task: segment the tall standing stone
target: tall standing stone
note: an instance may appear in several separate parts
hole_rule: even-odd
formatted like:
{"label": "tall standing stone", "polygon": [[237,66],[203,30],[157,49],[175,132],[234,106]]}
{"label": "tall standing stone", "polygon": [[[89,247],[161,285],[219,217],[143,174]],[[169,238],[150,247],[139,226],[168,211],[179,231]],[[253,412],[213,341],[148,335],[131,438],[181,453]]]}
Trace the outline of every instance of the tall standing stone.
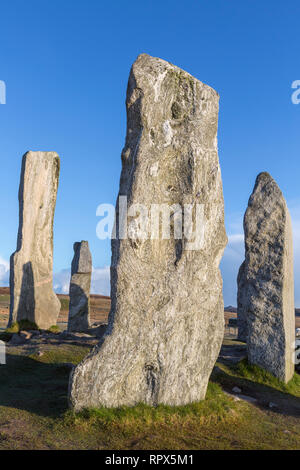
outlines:
{"label": "tall standing stone", "polygon": [[288,382],[292,377],[294,372],[293,353],[293,344],[295,340],[294,280],[293,275],[293,249],[291,220],[285,200],[277,184],[268,173],[260,173],[257,178],[244,219],[245,243],[245,260],[241,268],[238,287],[239,308],[238,312],[244,324],[244,332],[247,341],[248,357],[249,362],[265,369],[284,382]]}
{"label": "tall standing stone", "polygon": [[74,242],[74,255],[71,268],[71,277],[69,294],[70,298],[68,327],[68,331],[78,332],[82,332],[86,330],[90,327],[90,288],[91,284],[92,262],[91,253],[90,253],[88,241]]}
{"label": "tall standing stone", "polygon": [[[126,196],[131,210],[133,203],[145,206],[149,215],[152,204],[180,205],[190,204],[195,222],[196,207],[203,209],[203,218],[199,222],[195,237],[201,240],[201,246],[193,250],[187,235],[182,239],[147,238],[142,230],[137,229],[135,217],[128,217],[128,231],[131,237],[126,240],[119,224],[119,218],[125,207],[117,207],[116,230],[117,238],[112,240],[111,291],[112,304],[107,332],[99,344],[76,368],[70,377],[70,402],[76,410],[91,406],[107,406],[134,405],[138,403],[180,405],[200,400],[205,397],[208,381],[219,352],[224,332],[224,309],[219,265],[227,240],[224,225],[224,213],[221,176],[217,148],[218,106],[219,96],[214,90],[168,62],[142,54],[132,66],[127,91],[127,136],[123,151],[119,196]],[[180,211],[175,205],[177,215],[170,219],[174,224]]]}
{"label": "tall standing stone", "polygon": [[56,323],[60,308],[60,303],[53,289],[53,222],[59,178],[60,161],[58,155],[54,152],[28,152],[23,156],[19,192],[19,226],[16,252],[12,254],[10,262],[10,311],[9,326],[15,321],[26,320],[36,323],[41,329],[47,329]]}

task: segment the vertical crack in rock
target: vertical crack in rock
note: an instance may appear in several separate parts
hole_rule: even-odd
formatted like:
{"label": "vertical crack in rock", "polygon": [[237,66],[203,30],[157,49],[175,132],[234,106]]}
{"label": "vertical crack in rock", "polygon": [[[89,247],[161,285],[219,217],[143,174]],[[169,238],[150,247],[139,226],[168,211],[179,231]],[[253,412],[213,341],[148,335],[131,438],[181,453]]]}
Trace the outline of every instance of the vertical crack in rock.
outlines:
{"label": "vertical crack in rock", "polygon": [[12,254],[10,262],[10,293],[11,297],[9,325],[16,321],[27,320],[36,323],[41,329],[46,329],[56,324],[60,309],[60,303],[53,289],[53,222],[59,178],[60,161],[58,155],[54,152],[28,152],[23,156],[19,191],[19,226],[17,242],[17,250]]}
{"label": "vertical crack in rock", "polygon": [[69,289],[70,300],[68,326],[68,331],[79,332],[85,332],[90,326],[90,291],[92,267],[92,259],[89,247],[88,241],[74,242],[74,256],[72,261],[71,272],[70,291]]}
{"label": "vertical crack in rock", "polygon": [[[202,245],[191,250],[192,239],[174,237],[119,239],[119,208],[117,203],[115,225],[118,238],[112,240],[111,281],[111,307],[107,332],[97,347],[75,368],[70,377],[69,394],[70,404],[77,410],[85,407],[133,405],[138,403],[180,405],[204,399],[209,378],[219,352],[224,332],[224,311],[219,263],[227,242],[224,224],[224,209],[221,177],[217,149],[218,106],[219,96],[216,91],[175,66],[163,60],[142,53],[132,66],[127,89],[127,134],[122,156],[122,169],[120,181],[119,196],[126,196],[130,207],[134,203],[146,205],[149,215],[152,204],[165,204],[176,208],[190,205],[197,240],[204,226]],[[203,205],[204,218],[195,229],[197,204]],[[134,227],[135,219],[129,218],[128,227]]]}
{"label": "vertical crack in rock", "polygon": [[151,405],[157,406],[155,405],[157,405],[159,390],[159,371],[157,367],[155,365],[151,364],[146,364],[145,367],[146,379],[146,383],[148,394],[149,395],[145,397],[145,402]]}
{"label": "vertical crack in rock", "polygon": [[268,173],[260,173],[257,178],[244,218],[245,244],[245,260],[240,269],[238,280],[238,316],[239,338],[247,341],[248,357],[250,363],[258,365],[271,373],[280,380],[287,382],[292,378],[294,372],[293,353],[293,344],[295,340],[294,285],[293,270],[293,249],[291,220],[285,200],[277,184]]}

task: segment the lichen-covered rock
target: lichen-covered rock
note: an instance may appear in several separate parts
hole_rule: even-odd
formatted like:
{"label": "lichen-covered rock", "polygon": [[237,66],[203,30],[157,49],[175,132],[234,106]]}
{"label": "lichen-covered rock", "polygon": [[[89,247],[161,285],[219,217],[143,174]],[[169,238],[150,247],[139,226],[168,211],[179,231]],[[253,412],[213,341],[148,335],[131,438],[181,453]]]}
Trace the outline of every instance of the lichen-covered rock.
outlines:
{"label": "lichen-covered rock", "polygon": [[246,323],[246,336],[249,362],[265,369],[281,380],[287,382],[292,378],[294,372],[293,353],[293,344],[295,340],[294,285],[293,270],[293,249],[291,220],[285,200],[277,184],[268,173],[261,173],[257,178],[244,219],[245,243],[245,260],[240,272],[238,289],[239,307],[238,313]]}
{"label": "lichen-covered rock", "polygon": [[60,310],[60,303],[53,289],[53,222],[58,185],[60,163],[58,155],[54,152],[28,152],[23,157],[19,191],[19,227],[17,245],[17,250],[12,254],[10,262],[10,312],[9,325],[16,321],[28,320],[37,324],[39,328],[46,329],[55,324]]}
{"label": "lichen-covered rock", "polygon": [[[224,333],[224,308],[222,294],[222,282],[219,265],[227,240],[224,225],[224,213],[221,176],[217,151],[218,95],[214,90],[168,62],[142,54],[132,66],[127,91],[127,137],[123,151],[119,196],[127,196],[130,207],[134,203],[142,204],[150,210],[152,204],[190,204],[195,214],[197,204],[204,208],[204,219],[197,232],[197,237],[203,232],[201,247],[193,250],[186,238],[154,239],[140,235],[136,238],[122,238],[119,232],[118,211],[116,221],[117,238],[112,241],[111,289],[112,303],[107,331],[97,347],[76,367],[70,378],[69,398],[71,404],[77,411],[83,407],[133,405],[138,403],[180,405],[201,400],[205,395],[210,374],[218,356]],[[129,233],[134,232],[134,218],[128,222]]]}
{"label": "lichen-covered rock", "polygon": [[92,262],[91,254],[89,248],[88,241],[82,241],[74,243],[74,255],[71,268],[71,277],[69,294],[70,298],[68,326],[68,331],[77,332],[82,332],[86,330],[90,327],[90,288],[91,284]]}

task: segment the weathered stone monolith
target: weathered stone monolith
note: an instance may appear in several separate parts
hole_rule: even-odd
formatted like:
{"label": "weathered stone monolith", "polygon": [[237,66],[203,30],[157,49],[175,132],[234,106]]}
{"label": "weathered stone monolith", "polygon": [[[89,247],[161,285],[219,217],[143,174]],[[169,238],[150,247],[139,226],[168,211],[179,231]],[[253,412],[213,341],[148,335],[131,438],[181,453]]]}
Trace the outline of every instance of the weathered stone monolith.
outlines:
{"label": "weathered stone monolith", "polygon": [[[117,238],[112,241],[111,290],[112,304],[107,332],[100,342],[72,373],[70,379],[70,403],[76,410],[92,406],[116,407],[122,405],[134,405],[138,403],[180,405],[201,400],[205,397],[208,381],[219,352],[224,332],[224,309],[219,265],[227,240],[224,225],[224,213],[221,176],[218,158],[217,143],[218,108],[219,95],[214,90],[168,62],[142,54],[132,66],[127,91],[127,137],[123,151],[119,196],[126,196],[131,210],[133,203],[141,210],[146,207],[149,216],[152,204],[176,205],[171,219],[173,226],[183,206],[190,204],[196,235],[193,241],[186,232],[183,238],[162,239],[151,232],[152,237],[145,237],[145,231],[137,227],[135,218],[128,216],[128,231],[131,238],[125,239],[118,217],[124,214],[124,207],[117,207],[116,230]],[[197,209],[203,217],[197,217]]]}
{"label": "weathered stone monolith", "polygon": [[245,308],[247,301],[245,298],[247,295],[246,293],[247,289],[245,283],[245,262],[243,262],[239,270],[237,282],[238,284],[237,307],[237,314],[238,336],[238,340],[246,343],[247,337],[247,322]]}
{"label": "weathered stone monolith", "polygon": [[257,178],[244,219],[245,243],[245,259],[239,275],[238,294],[239,301],[238,314],[243,321],[248,353],[248,361],[265,369],[284,382],[288,382],[292,377],[294,372],[293,353],[293,344],[295,340],[294,283],[293,272],[293,249],[291,220],[285,200],[277,184],[268,173],[261,173]]}
{"label": "weathered stone monolith", "polygon": [[92,262],[91,253],[90,253],[88,241],[74,242],[74,255],[71,268],[71,277],[69,294],[70,300],[69,308],[68,331],[79,332],[83,332],[90,327],[90,288],[91,284]]}
{"label": "weathered stone monolith", "polygon": [[60,303],[53,289],[53,222],[59,178],[60,161],[58,155],[54,152],[28,152],[23,156],[19,192],[19,227],[16,252],[12,254],[10,262],[10,312],[9,325],[16,321],[27,320],[36,323],[41,329],[46,329],[56,324],[57,319],[60,309]]}

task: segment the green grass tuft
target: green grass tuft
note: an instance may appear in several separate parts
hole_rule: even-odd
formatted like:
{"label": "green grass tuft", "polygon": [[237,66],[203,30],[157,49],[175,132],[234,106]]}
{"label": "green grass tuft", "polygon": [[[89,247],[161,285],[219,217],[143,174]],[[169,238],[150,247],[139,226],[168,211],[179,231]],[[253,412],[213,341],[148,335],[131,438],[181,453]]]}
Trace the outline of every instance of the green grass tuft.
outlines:
{"label": "green grass tuft", "polygon": [[60,348],[46,350],[42,356],[39,356],[35,353],[29,356],[32,359],[39,362],[39,363],[52,364],[70,363],[77,364],[85,357],[88,351],[83,348],[79,346],[67,345],[69,346],[64,346]]}
{"label": "green grass tuft", "polygon": [[295,373],[292,379],[286,384],[275,377],[270,373],[256,365],[249,364],[246,358],[239,363],[236,368],[237,373],[242,377],[251,381],[265,385],[281,391],[287,393],[289,393],[296,396],[300,396],[300,375]]}
{"label": "green grass tuft", "polygon": [[160,405],[154,407],[141,403],[135,406],[131,407],[124,406],[116,408],[107,408],[103,407],[99,408],[86,409],[78,413],[70,411],[65,414],[65,423],[70,425],[79,424],[83,424],[94,427],[102,428],[112,424],[125,425],[136,429],[141,428],[145,425],[151,425],[157,423],[169,424],[182,422],[186,423],[196,421],[200,423],[204,422],[209,423],[222,421],[229,417],[231,412],[235,405],[223,392],[219,384],[209,383],[205,400],[181,406],[176,406]]}
{"label": "green grass tuft", "polygon": [[23,330],[39,330],[39,328],[36,323],[29,321],[31,320],[24,319],[17,322],[13,322],[10,327],[8,327],[5,331],[5,333],[18,333]]}
{"label": "green grass tuft", "polygon": [[51,333],[58,334],[61,332],[59,327],[56,325],[52,325],[47,331]]}
{"label": "green grass tuft", "polygon": [[18,322],[13,322],[10,327],[8,327],[5,331],[5,333],[9,333],[13,334],[14,333],[18,333],[20,330]]}

